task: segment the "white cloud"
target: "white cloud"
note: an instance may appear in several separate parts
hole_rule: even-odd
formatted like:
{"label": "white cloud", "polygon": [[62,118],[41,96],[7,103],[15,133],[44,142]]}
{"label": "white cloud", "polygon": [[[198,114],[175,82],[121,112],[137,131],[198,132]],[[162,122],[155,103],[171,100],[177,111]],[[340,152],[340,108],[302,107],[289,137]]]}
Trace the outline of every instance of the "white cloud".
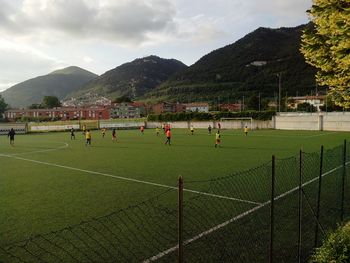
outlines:
{"label": "white cloud", "polygon": [[173,28],[173,18],[176,14],[176,10],[169,0],[120,0],[116,1],[66,0],[23,0],[21,7],[14,10],[10,5],[4,5],[0,14],[0,21],[4,21],[0,26],[0,31],[15,35],[39,36],[43,34],[60,35],[68,35],[71,37],[79,39],[83,38],[88,39],[103,39],[116,42],[120,44],[132,44],[137,45],[147,40],[147,33],[152,32],[171,31]]}
{"label": "white cloud", "polygon": [[163,57],[178,59],[190,65],[204,55],[213,50],[231,43],[260,26],[270,27],[295,26],[308,21],[305,12],[312,4],[312,0],[156,0],[0,0],[0,69],[1,75],[0,88],[34,77],[45,74],[62,67],[73,65],[84,67],[95,73],[99,74],[124,63],[147,54],[159,55]]}
{"label": "white cloud", "polygon": [[46,74],[52,70],[65,65],[65,63],[29,46],[21,45],[14,42],[3,40],[0,39],[0,73],[1,71],[0,88],[3,90],[10,87],[16,83],[23,81],[30,78],[35,77],[35,75],[33,76],[32,72],[36,72],[36,74]]}
{"label": "white cloud", "polygon": [[83,59],[84,62],[89,63],[93,62],[95,60],[93,59],[88,56],[84,56]]}

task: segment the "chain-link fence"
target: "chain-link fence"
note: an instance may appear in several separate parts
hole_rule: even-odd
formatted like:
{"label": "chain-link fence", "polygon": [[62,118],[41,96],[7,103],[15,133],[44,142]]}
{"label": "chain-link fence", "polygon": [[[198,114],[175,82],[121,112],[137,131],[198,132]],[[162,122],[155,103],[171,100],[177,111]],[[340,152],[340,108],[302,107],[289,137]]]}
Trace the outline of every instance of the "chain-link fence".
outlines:
{"label": "chain-link fence", "polygon": [[297,155],[283,159],[273,157],[271,161],[253,169],[218,178],[201,181],[179,181],[179,190],[170,189],[143,202],[111,214],[43,235],[32,236],[26,240],[0,247],[0,262],[167,262],[183,261],[192,262],[306,262],[315,248],[320,245],[327,232],[350,217],[350,183],[348,179],[350,161],[349,144],[345,144],[325,151],[322,146],[320,152],[308,153],[301,151]]}

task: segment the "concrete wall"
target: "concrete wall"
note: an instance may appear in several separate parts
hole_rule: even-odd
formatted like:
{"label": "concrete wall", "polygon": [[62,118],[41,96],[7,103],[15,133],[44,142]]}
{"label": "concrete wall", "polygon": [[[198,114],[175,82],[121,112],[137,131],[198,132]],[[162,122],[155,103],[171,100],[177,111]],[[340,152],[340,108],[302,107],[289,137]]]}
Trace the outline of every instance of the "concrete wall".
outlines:
{"label": "concrete wall", "polygon": [[15,130],[16,134],[23,134],[27,132],[28,128],[26,123],[0,123],[0,135],[7,135],[8,133],[11,129],[12,127]]}
{"label": "concrete wall", "polygon": [[331,112],[329,113],[321,112],[319,113],[281,113],[277,116],[274,117],[275,129],[291,130],[305,130],[344,131],[350,131],[350,112]]}
{"label": "concrete wall", "polygon": [[[242,129],[246,124],[250,129],[250,121],[230,120],[226,121],[190,121],[186,122],[182,121],[178,122],[147,122],[146,124],[146,128],[154,128],[158,127],[162,128],[164,123],[170,124],[171,129],[172,128],[176,128],[189,129],[192,124],[194,128],[201,129],[207,129],[210,124],[212,128],[217,128],[219,123],[221,124],[221,128],[224,129]],[[252,127],[252,129],[269,129],[273,128],[273,122],[271,121],[263,121],[253,120]]]}

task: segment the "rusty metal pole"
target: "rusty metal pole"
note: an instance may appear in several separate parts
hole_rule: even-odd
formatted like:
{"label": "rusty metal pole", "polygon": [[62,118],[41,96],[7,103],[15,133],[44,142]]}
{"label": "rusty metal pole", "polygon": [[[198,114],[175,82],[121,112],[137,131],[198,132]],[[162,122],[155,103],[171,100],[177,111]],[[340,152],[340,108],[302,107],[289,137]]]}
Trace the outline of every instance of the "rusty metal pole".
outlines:
{"label": "rusty metal pole", "polygon": [[184,184],[182,175],[180,176],[178,180],[178,261],[179,263],[183,263],[184,261],[183,241],[183,187],[184,189],[183,184]]}

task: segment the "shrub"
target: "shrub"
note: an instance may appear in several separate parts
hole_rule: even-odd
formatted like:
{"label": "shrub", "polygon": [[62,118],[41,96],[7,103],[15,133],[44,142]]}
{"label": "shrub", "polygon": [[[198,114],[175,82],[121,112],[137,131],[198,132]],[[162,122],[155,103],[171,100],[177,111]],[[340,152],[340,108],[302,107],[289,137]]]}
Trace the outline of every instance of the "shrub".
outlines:
{"label": "shrub", "polygon": [[346,226],[340,227],[334,232],[329,234],[320,248],[316,249],[316,252],[312,258],[311,262],[316,263],[343,263],[350,262],[350,221]]}
{"label": "shrub", "polygon": [[193,120],[200,121],[215,120],[219,120],[222,118],[234,118],[247,117],[251,117],[256,120],[269,120],[275,115],[275,111],[254,111],[234,112],[230,112],[227,111],[223,112],[214,112],[210,113],[196,112],[186,112],[172,113],[156,114],[152,114],[148,115],[148,121],[189,121]]}

